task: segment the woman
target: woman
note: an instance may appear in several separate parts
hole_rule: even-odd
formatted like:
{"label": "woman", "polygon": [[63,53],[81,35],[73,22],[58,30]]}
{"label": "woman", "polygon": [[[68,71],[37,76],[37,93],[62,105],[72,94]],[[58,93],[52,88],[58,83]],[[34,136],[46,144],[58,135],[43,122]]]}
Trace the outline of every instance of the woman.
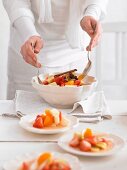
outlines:
{"label": "woman", "polygon": [[32,90],[30,82],[32,76],[36,75],[37,68],[40,68],[40,73],[46,73],[59,72],[71,69],[76,68],[80,71],[85,64],[83,47],[86,39],[87,39],[85,35],[83,40],[82,30],[86,32],[90,37],[90,42],[86,49],[90,50],[97,45],[101,32],[101,26],[99,20],[102,19],[105,14],[107,2],[109,0],[42,0],[3,0],[3,3],[6,10],[10,19],[11,24],[10,39],[10,43],[8,53],[8,84],[7,99],[13,99],[16,89],[28,90]]}

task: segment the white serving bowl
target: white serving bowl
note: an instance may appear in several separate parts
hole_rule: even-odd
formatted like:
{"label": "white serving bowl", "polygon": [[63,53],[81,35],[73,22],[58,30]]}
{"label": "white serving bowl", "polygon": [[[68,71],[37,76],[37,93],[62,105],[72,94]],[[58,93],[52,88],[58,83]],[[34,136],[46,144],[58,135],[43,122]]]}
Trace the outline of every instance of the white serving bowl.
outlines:
{"label": "white serving bowl", "polygon": [[[77,102],[85,99],[92,93],[95,88],[97,84],[97,82],[94,77],[90,76],[87,76],[87,79],[89,83],[92,83],[88,85],[78,86],[65,86],[59,87],[61,86],[47,85],[42,85],[38,83],[38,81],[37,76],[36,76],[32,78],[32,85],[37,91],[42,98],[48,103],[53,106],[57,108],[72,108],[73,104]],[[45,76],[41,75],[39,75],[40,79],[43,81],[45,78]]]}

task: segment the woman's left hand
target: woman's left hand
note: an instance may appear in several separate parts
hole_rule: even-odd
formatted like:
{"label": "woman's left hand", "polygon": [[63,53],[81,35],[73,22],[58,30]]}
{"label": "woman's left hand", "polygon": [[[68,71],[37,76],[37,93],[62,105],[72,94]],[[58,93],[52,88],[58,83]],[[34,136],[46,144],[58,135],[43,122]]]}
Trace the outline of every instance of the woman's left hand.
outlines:
{"label": "woman's left hand", "polygon": [[95,19],[91,16],[86,16],[81,20],[80,24],[83,30],[86,31],[91,38],[90,42],[86,49],[87,51],[91,51],[92,49],[93,48],[98,44],[100,37],[102,33],[102,28],[100,22]]}

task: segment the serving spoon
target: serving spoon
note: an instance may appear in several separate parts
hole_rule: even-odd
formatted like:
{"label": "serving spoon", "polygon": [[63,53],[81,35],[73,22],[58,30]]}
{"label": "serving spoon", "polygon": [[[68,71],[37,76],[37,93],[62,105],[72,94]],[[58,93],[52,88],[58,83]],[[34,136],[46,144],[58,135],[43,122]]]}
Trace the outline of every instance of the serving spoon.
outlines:
{"label": "serving spoon", "polygon": [[92,64],[91,60],[90,59],[90,52],[89,50],[87,54],[88,62],[82,73],[79,75],[78,79],[80,80],[84,79],[86,75],[87,75],[91,68]]}
{"label": "serving spoon", "polygon": [[38,67],[37,66],[38,71],[37,69],[37,75],[38,83],[41,84],[42,84],[42,82],[39,76],[40,75],[40,71]]}

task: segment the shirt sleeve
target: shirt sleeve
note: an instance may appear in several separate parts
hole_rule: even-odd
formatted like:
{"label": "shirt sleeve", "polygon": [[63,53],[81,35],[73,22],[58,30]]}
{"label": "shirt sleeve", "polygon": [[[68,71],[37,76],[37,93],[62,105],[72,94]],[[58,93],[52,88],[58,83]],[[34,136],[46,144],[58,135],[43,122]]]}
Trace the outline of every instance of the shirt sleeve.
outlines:
{"label": "shirt sleeve", "polygon": [[21,38],[22,42],[24,42],[30,37],[35,35],[40,36],[37,32],[34,24],[34,16],[31,10],[31,5],[30,0],[3,0],[3,3],[6,10],[8,14],[11,24],[18,32]]}
{"label": "shirt sleeve", "polygon": [[31,19],[28,17],[22,17],[18,19],[14,22],[14,26],[18,32],[22,40],[22,42],[24,42],[29,38],[32,36],[40,36],[36,30],[35,26],[32,20],[33,19]]}
{"label": "shirt sleeve", "polygon": [[86,14],[88,17],[88,13],[89,15],[95,17],[97,19],[102,20],[105,16],[106,15],[108,2],[110,0],[86,0],[85,3],[85,16]]}
{"label": "shirt sleeve", "polygon": [[32,19],[34,23],[34,16],[31,9],[31,4],[30,0],[3,0],[3,4],[8,14],[11,24],[13,25],[15,21],[16,20],[21,17],[28,17]]}
{"label": "shirt sleeve", "polygon": [[99,6],[95,5],[90,5],[86,8],[84,16],[91,16],[97,20],[99,20],[101,17],[101,10]]}

